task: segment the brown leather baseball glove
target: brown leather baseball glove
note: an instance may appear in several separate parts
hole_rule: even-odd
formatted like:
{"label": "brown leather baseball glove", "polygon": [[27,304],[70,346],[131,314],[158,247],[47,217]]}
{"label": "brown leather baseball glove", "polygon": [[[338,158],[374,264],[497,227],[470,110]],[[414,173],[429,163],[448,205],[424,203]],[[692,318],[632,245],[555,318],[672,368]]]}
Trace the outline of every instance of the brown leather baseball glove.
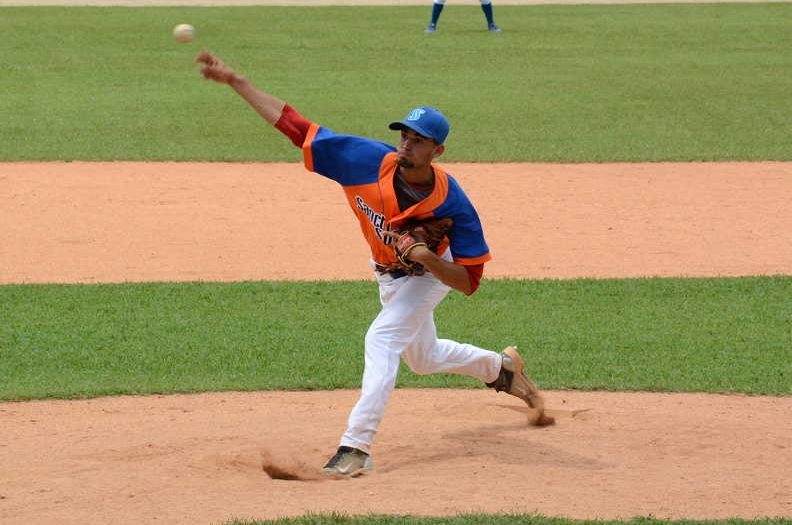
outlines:
{"label": "brown leather baseball glove", "polygon": [[405,229],[399,233],[393,246],[400,264],[412,275],[422,275],[426,272],[422,264],[409,260],[409,253],[418,246],[424,246],[434,252],[443,241],[453,225],[453,218],[432,218],[421,221],[412,221],[405,224]]}

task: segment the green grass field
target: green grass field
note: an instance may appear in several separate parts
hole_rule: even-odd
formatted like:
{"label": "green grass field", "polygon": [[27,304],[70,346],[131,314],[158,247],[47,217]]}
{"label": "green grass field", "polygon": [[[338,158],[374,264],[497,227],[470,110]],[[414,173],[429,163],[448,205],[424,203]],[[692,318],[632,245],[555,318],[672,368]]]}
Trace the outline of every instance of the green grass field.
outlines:
{"label": "green grass field", "polygon": [[[308,117],[335,130],[395,141],[385,125],[418,104],[438,105],[453,122],[445,161],[537,161],[792,160],[792,40],[790,3],[750,4],[561,6],[499,6],[496,13],[504,33],[488,34],[478,5],[454,5],[443,17],[440,32],[425,36],[427,7],[371,7],[352,10],[343,7],[133,8],[0,8],[0,94],[0,160],[92,159],[299,161],[291,144],[264,123],[226,88],[204,82],[191,62],[198,49],[211,48],[261,86],[293,104]],[[197,40],[187,45],[175,43],[170,28],[187,19],[197,28]]]}
{"label": "green grass field", "polygon": [[[362,337],[378,310],[375,282],[319,283],[252,282],[219,284],[203,283],[100,285],[25,285],[0,287],[0,349],[0,399],[16,399],[233,390],[288,390],[357,388],[362,374]],[[472,299],[454,292],[436,311],[439,335],[497,350],[515,343],[531,358],[531,371],[545,389],[729,392],[780,395],[792,395],[792,301],[792,277],[761,278],[534,281],[488,280]],[[484,387],[472,379],[446,375],[416,376],[405,368],[398,385],[416,387]]]}
{"label": "green grass field", "polygon": [[[444,109],[453,125],[444,161],[537,161],[792,160],[792,3],[746,4],[565,6],[497,6],[496,16],[505,33],[487,34],[478,5],[453,5],[444,13],[438,34],[423,35],[429,6],[348,9],[336,7],[154,8],[0,8],[0,160],[114,160],[299,161],[292,145],[264,123],[227,88],[202,81],[191,61],[198,49],[211,48],[260,85],[291,103],[309,117],[333,129],[393,141],[384,125],[424,102]],[[363,334],[379,308],[374,282],[153,283],[106,285],[0,285],[0,400],[15,400],[228,390],[323,389],[360,386]],[[554,389],[731,392],[787,396],[792,392],[792,276],[715,279],[653,279],[542,281],[485,280],[472,299],[453,292],[436,312],[440,334],[496,349],[515,343],[532,358],[541,387]],[[790,525],[790,519],[667,521],[646,517],[620,521],[579,521],[541,516],[485,515],[446,517],[309,515],[260,523],[287,525],[441,525],[729,524]],[[419,377],[403,369],[398,386],[481,388],[475,381],[445,375]],[[199,31],[193,44],[176,44],[169,31],[186,20]]]}

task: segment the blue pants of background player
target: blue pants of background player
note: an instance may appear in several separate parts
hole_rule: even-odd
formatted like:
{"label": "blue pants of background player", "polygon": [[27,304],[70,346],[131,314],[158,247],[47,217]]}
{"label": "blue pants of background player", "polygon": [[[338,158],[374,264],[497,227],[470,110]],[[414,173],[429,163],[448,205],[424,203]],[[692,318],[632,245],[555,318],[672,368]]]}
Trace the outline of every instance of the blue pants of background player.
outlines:
{"label": "blue pants of background player", "polygon": [[[491,32],[501,32],[501,29],[494,22],[494,17],[493,13],[492,0],[480,0],[482,10],[484,13],[487,23],[488,30]],[[425,31],[428,33],[434,33],[437,29],[437,24],[441,13],[444,7],[446,0],[434,0],[433,5],[431,18],[430,22]]]}

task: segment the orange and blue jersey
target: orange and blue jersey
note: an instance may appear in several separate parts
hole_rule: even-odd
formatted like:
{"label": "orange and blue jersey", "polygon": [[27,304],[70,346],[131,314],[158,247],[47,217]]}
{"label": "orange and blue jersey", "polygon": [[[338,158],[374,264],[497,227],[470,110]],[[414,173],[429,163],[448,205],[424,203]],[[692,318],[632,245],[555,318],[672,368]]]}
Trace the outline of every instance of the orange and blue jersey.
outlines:
{"label": "orange and blue jersey", "polygon": [[382,265],[390,265],[397,260],[389,237],[382,235],[385,230],[398,231],[405,222],[411,219],[420,220],[433,217],[453,219],[453,225],[448,234],[449,241],[437,248],[440,255],[449,247],[454,262],[467,266],[481,265],[491,259],[477,212],[457,181],[440,167],[433,164],[435,179],[434,189],[428,197],[405,210],[399,209],[393,181],[397,170],[397,155],[394,146],[363,137],[337,134],[329,129],[312,122],[302,145],[305,166],[309,170],[338,182],[344,190],[348,203],[357,217],[363,234],[370,247],[372,259]]}

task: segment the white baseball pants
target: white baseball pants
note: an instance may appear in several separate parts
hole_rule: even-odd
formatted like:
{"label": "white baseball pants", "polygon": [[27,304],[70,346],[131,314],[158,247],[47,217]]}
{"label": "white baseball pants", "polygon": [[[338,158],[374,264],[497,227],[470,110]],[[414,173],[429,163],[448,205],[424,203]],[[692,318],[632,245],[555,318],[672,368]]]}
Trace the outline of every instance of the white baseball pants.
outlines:
{"label": "white baseball pants", "polygon": [[493,382],[499,375],[502,359],[500,354],[471,345],[438,338],[432,313],[451,289],[429,273],[422,276],[411,276],[394,279],[387,274],[376,274],[382,309],[369,328],[365,338],[365,364],[360,398],[349,416],[347,428],[339,445],[353,447],[369,453],[376,432],[396,382],[401,357],[415,373],[422,375],[441,372],[471,376],[486,382]]}

